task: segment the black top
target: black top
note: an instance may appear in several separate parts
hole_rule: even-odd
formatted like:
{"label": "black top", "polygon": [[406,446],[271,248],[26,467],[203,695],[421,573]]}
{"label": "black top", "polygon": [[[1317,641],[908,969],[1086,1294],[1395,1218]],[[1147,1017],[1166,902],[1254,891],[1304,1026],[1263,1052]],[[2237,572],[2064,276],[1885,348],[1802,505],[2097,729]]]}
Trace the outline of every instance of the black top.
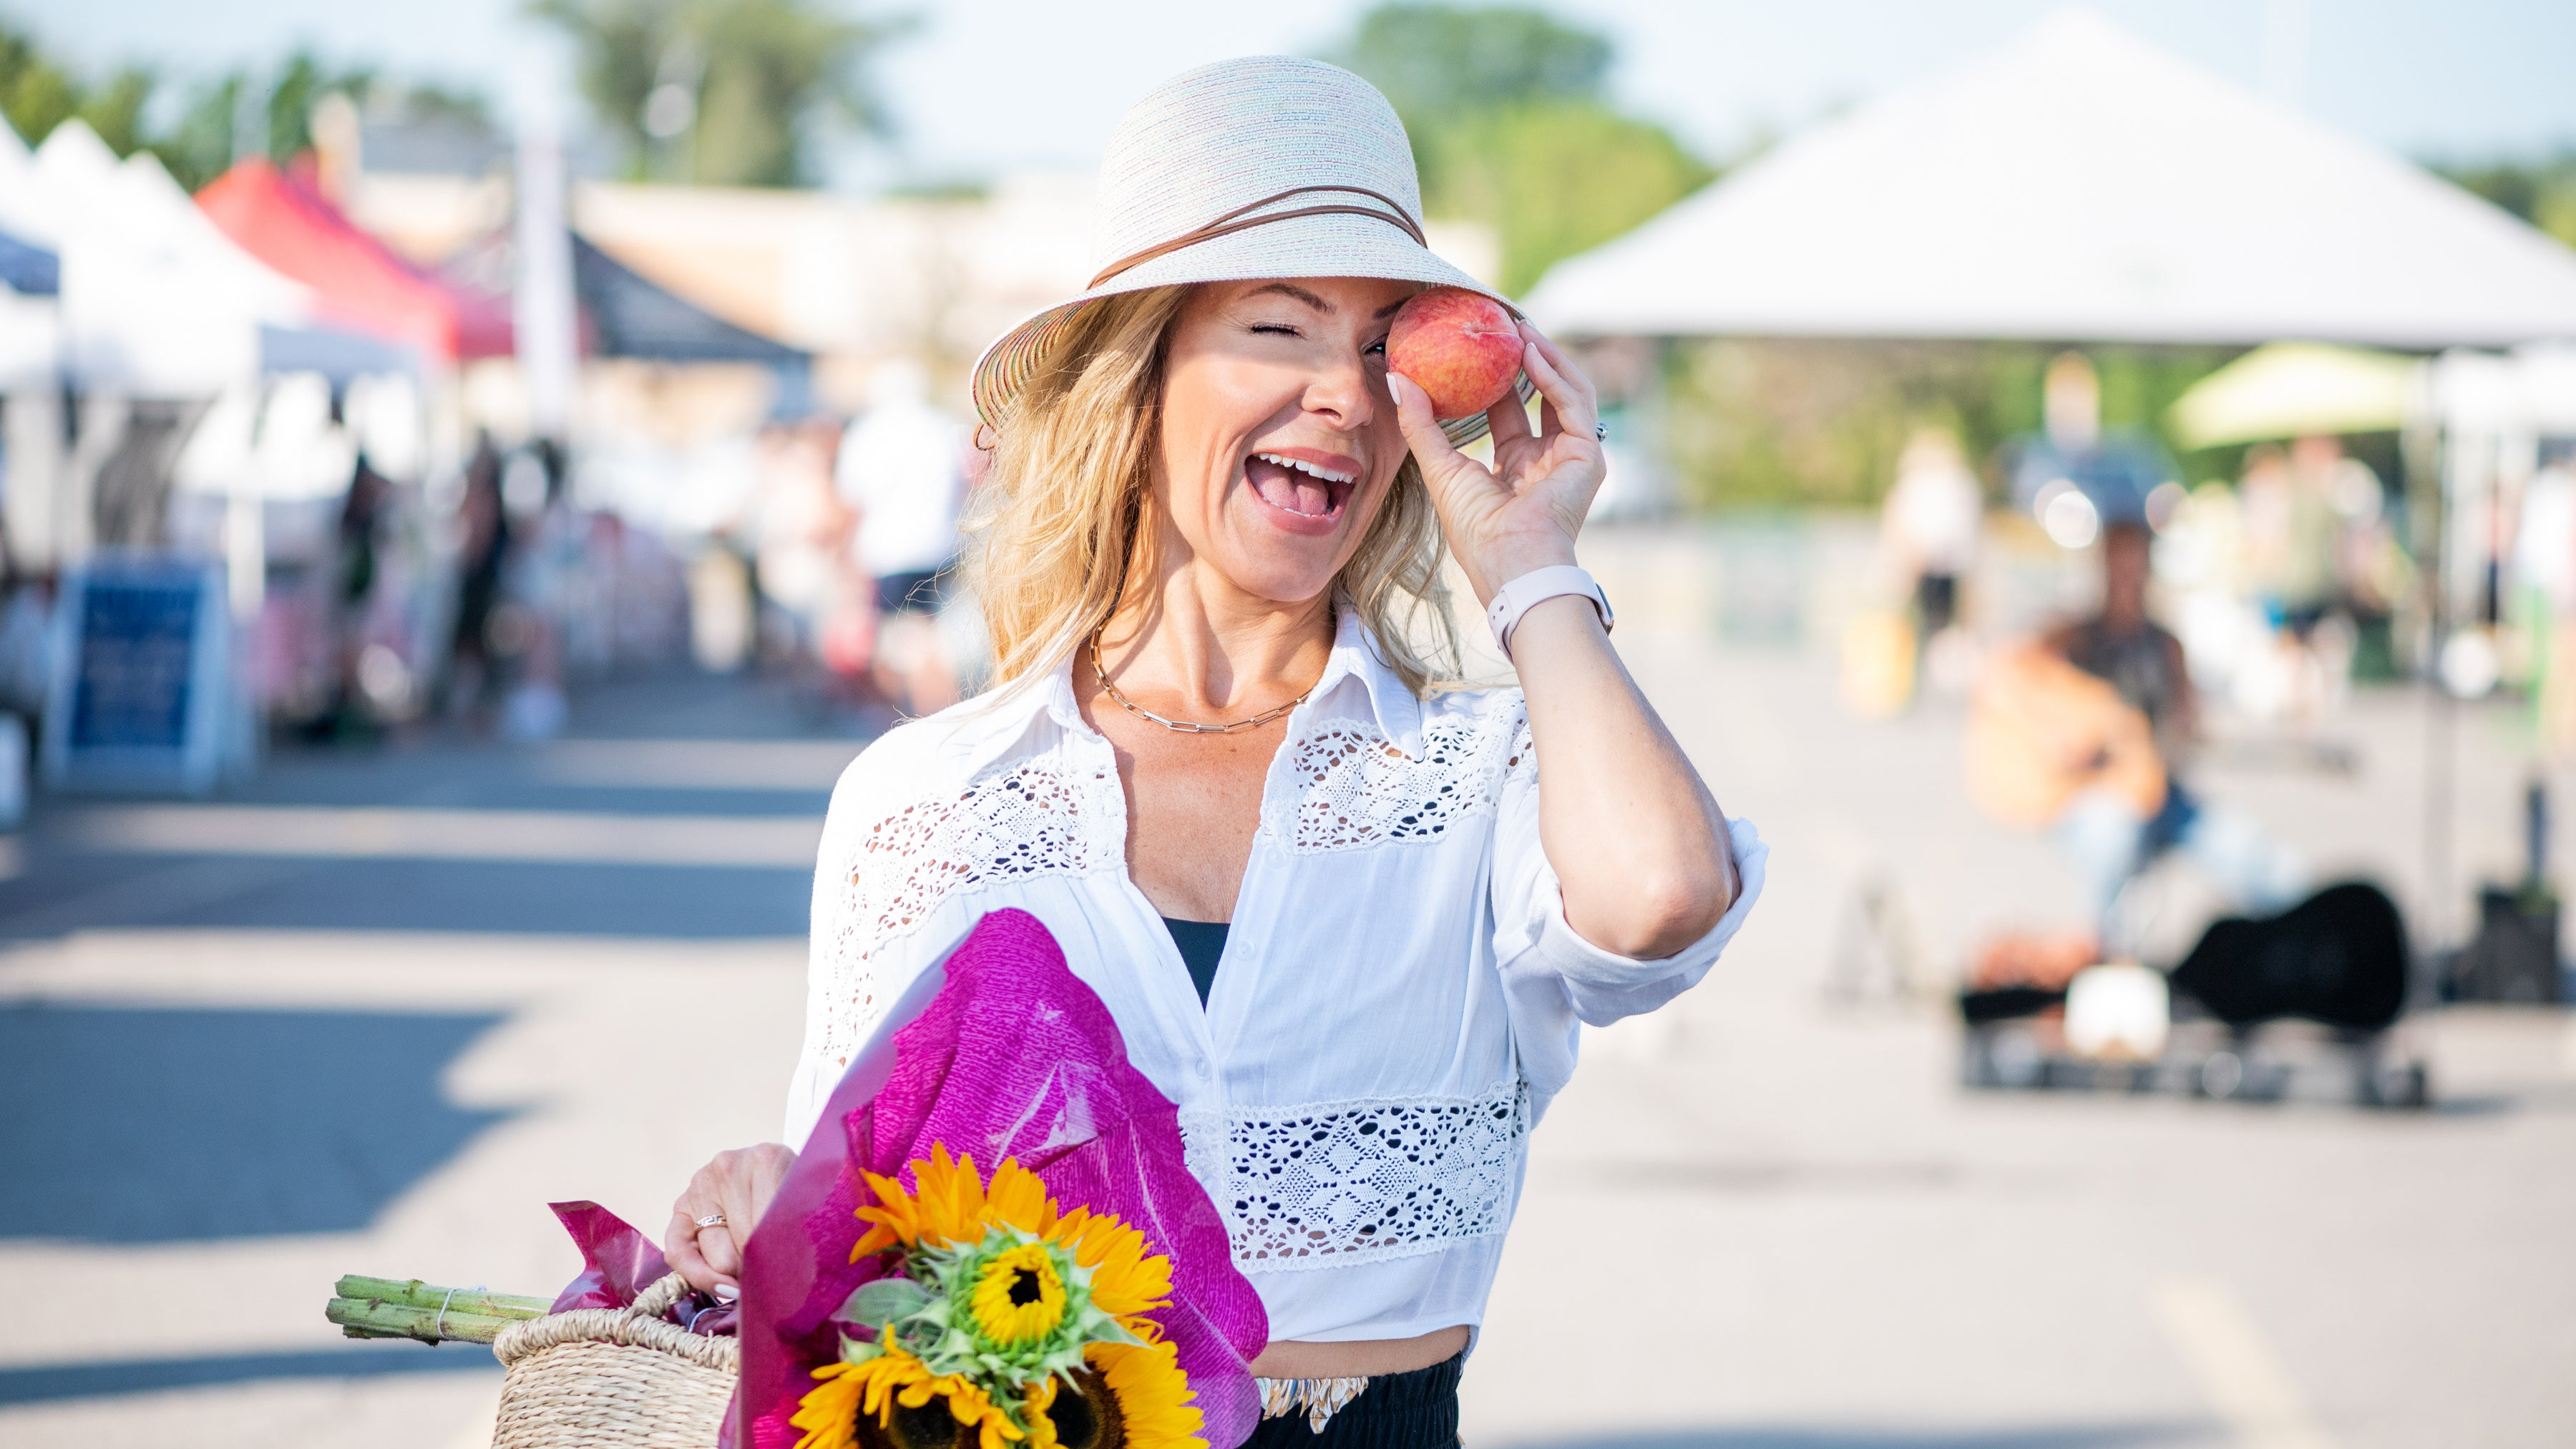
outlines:
{"label": "black top", "polygon": [[2065,658],[2079,669],[2109,683],[2125,702],[2147,716],[2156,744],[2169,769],[2178,762],[2182,748],[2180,707],[2189,684],[2182,648],[2174,635],[2149,621],[2132,630],[2116,631],[2098,616],[2069,630],[2064,639]]}
{"label": "black top", "polygon": [[1178,920],[1167,917],[1162,919],[1187,967],[1204,1008],[1209,996],[1225,945],[1229,928],[1228,924]]}

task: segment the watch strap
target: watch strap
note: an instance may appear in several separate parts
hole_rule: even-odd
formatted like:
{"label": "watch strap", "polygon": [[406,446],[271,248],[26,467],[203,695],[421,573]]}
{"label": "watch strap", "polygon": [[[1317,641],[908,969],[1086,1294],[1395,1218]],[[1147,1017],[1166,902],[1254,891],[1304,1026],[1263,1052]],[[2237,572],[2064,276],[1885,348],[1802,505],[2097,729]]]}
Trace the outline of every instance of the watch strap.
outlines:
{"label": "watch strap", "polygon": [[1540,568],[1512,579],[1497,590],[1486,611],[1487,622],[1507,661],[1511,656],[1511,635],[1522,617],[1533,606],[1548,599],[1568,595],[1584,597],[1592,603],[1606,633],[1613,627],[1614,615],[1604,593],[1588,570],[1570,564]]}

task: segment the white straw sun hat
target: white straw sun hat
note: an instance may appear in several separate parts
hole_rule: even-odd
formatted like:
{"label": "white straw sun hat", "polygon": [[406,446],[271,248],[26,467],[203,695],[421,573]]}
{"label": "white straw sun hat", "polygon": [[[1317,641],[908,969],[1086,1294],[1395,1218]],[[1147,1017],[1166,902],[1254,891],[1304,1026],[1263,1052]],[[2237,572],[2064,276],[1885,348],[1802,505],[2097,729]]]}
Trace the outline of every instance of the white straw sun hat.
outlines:
{"label": "white straw sun hat", "polygon": [[[1507,299],[1430,251],[1424,241],[1418,180],[1408,138],[1390,103],[1364,79],[1324,61],[1261,55],[1216,62],[1179,75],[1142,98],[1121,120],[1101,167],[1089,289],[1024,321],[990,345],[975,368],[971,392],[980,420],[994,429],[1085,306],[1106,296],[1189,283],[1308,277],[1372,277],[1461,288],[1488,296],[1519,315]],[[1485,432],[1481,413],[1442,425],[1461,445]]]}

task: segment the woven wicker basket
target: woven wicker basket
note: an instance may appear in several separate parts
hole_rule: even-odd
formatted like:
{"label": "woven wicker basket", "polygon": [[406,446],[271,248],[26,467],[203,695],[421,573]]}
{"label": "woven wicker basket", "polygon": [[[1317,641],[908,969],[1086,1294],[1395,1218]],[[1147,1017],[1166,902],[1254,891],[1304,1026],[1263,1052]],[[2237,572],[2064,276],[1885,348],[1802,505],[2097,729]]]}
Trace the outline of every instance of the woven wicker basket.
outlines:
{"label": "woven wicker basket", "polygon": [[691,1334],[661,1317],[688,1289],[676,1273],[647,1288],[629,1308],[575,1310],[516,1323],[499,1333],[492,1347],[506,1371],[496,1421],[494,1449],[711,1449],[717,1442],[722,1418],[739,1376],[739,1340]]}

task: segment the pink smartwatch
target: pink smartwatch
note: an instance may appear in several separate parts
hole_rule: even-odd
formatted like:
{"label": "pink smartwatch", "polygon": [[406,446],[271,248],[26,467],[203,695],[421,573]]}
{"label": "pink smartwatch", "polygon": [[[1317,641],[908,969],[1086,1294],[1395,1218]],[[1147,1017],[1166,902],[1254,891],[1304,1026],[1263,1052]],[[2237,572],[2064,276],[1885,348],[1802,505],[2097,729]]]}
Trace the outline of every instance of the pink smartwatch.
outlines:
{"label": "pink smartwatch", "polygon": [[1487,622],[1507,661],[1511,655],[1511,634],[1524,614],[1536,604],[1554,597],[1569,595],[1582,596],[1592,603],[1606,633],[1613,627],[1614,615],[1601,589],[1587,570],[1571,565],[1543,567],[1514,578],[1497,590],[1486,611]]}

